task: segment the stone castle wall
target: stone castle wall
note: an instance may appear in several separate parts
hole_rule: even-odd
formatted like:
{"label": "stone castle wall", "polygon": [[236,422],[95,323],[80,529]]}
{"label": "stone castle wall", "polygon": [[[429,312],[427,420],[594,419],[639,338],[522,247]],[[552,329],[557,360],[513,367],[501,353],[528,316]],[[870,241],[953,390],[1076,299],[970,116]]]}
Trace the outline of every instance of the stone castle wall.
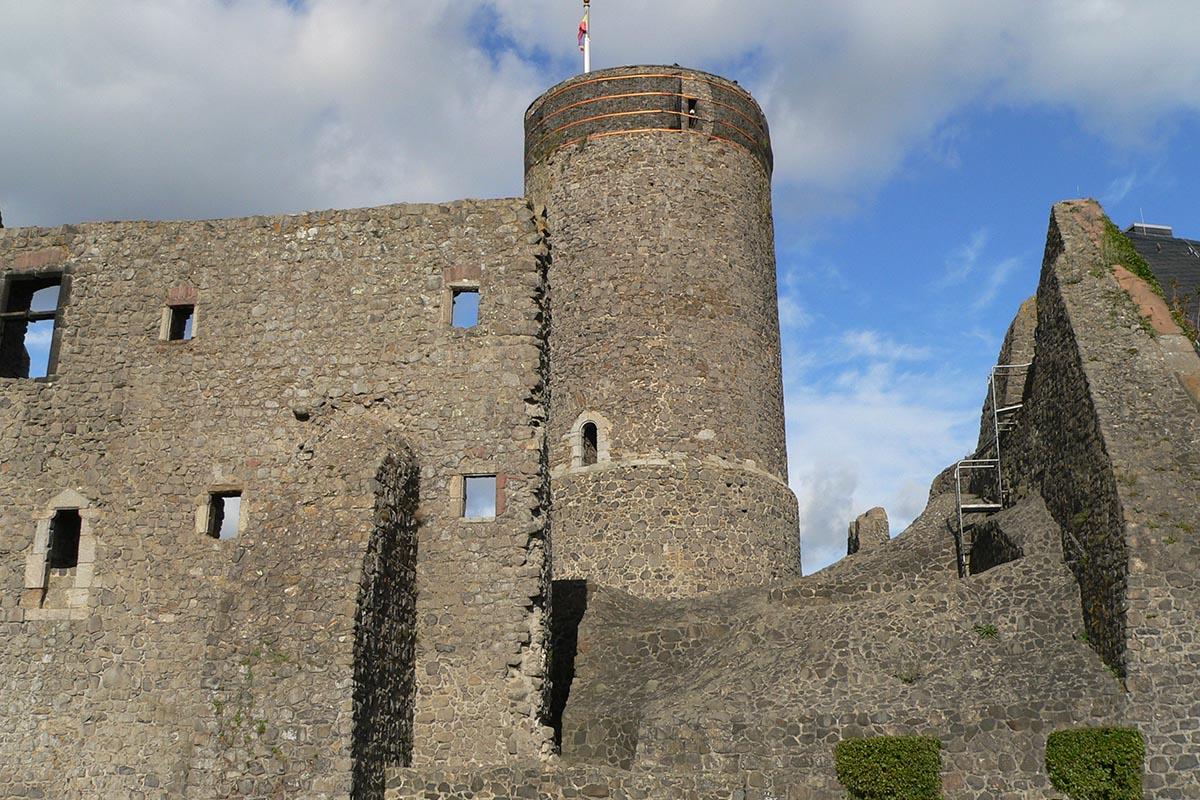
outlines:
{"label": "stone castle wall", "polygon": [[[539,756],[551,736],[542,726],[548,576],[542,422],[545,418],[544,241],[524,200],[497,200],[191,223],[103,223],[51,229],[0,229],[0,267],[6,278],[65,272],[72,285],[58,315],[59,358],[52,380],[0,379],[0,584],[4,725],[0,733],[0,795],[74,797],[346,796],[356,779],[360,797],[380,796],[385,762],[424,764]],[[79,508],[85,527],[78,567],[38,591],[37,532],[58,508]],[[211,491],[241,491],[241,528],[235,540],[210,539],[202,525]],[[462,519],[461,477],[496,474],[499,506],[494,520]],[[477,327],[459,330],[448,323],[452,285],[477,287],[482,303]],[[195,304],[194,339],[160,340],[164,307],[180,300]],[[412,661],[364,671],[355,659],[373,647]]]}
{"label": "stone castle wall", "polygon": [[[649,596],[688,595],[800,573],[796,502],[787,484],[770,188],[770,144],[765,117],[748,93],[730,81],[680,67],[623,67],[576,77],[549,90],[526,113],[526,192],[546,208],[553,256],[551,356],[555,391],[549,439],[556,532],[556,577],[585,578]],[[594,423],[599,441],[594,464],[583,453],[581,427]],[[681,501],[664,513],[667,498]]]}
{"label": "stone castle wall", "polygon": [[[1073,220],[1057,206],[1047,237],[1045,260],[1037,298],[1035,356],[1021,413],[1021,428],[1002,447],[1010,476],[1008,483],[1018,491],[1036,491],[1044,497],[1047,507],[1062,530],[1064,555],[1080,582],[1082,608],[1089,640],[1108,664],[1124,669],[1124,610],[1128,557],[1123,527],[1123,515],[1112,464],[1098,416],[1093,389],[1086,376],[1084,360],[1075,326],[1081,312],[1071,315],[1064,292],[1080,284],[1100,263],[1098,245],[1069,225],[1064,236],[1063,224]],[[1094,313],[1110,313],[1103,306],[1081,311],[1084,318]],[[1097,318],[1095,328],[1107,327],[1109,320]],[[1104,306],[1112,306],[1112,297],[1103,299]]]}
{"label": "stone castle wall", "polygon": [[1097,232],[1099,209],[1088,203],[1056,206],[1036,305],[1025,303],[1005,342],[999,363],[1036,361],[1028,379],[1000,389],[1003,404],[1024,401],[1016,429],[1003,438],[1009,506],[975,526],[971,576],[958,579],[953,544],[955,497],[940,480],[925,512],[905,533],[809,577],[708,597],[656,601],[602,589],[588,592],[578,630],[573,686],[563,715],[562,758],[558,769],[429,775],[393,769],[389,797],[420,797],[432,791],[450,797],[650,797],[843,798],[832,761],[836,743],[850,736],[925,734],[942,741],[942,781],[947,798],[1058,797],[1045,771],[1046,738],[1057,729],[1111,725],[1133,725],[1147,737],[1146,797],[1183,799],[1196,796],[1194,669],[1195,515],[1197,418],[1200,361],[1170,333],[1148,334],[1137,307],[1113,280]]}
{"label": "stone castle wall", "polygon": [[1154,309],[1141,307],[1114,278],[1115,251],[1106,243],[1103,212],[1094,201],[1070,201],[1054,206],[1037,304],[1036,354],[1021,425],[1004,448],[1010,454],[1009,479],[1018,492],[1040,492],[1060,527],[1064,554],[1079,584],[1081,608],[1090,644],[1123,677],[1129,693],[1125,720],[1147,735],[1147,792],[1155,798],[1190,798],[1200,793],[1200,714],[1192,678],[1200,652],[1192,634],[1200,620],[1200,510],[1194,502],[1200,491],[1200,357],[1173,325],[1154,324]]}
{"label": "stone castle wall", "polygon": [[558,552],[555,563],[556,579],[585,578],[650,595],[694,595],[795,576],[799,557],[797,537],[785,535],[797,525],[795,504],[772,475],[705,462],[649,462],[638,464],[620,464],[587,468],[554,478],[554,519]]}
{"label": "stone castle wall", "polygon": [[[1078,725],[1133,724],[1147,736],[1147,792],[1177,800],[1200,792],[1200,709],[1194,699],[1200,581],[1200,358],[1114,282],[1099,206],[1083,201],[1055,206],[1035,309],[1025,305],[1005,342],[1001,363],[1035,361],[1027,379],[1000,387],[1001,404],[1025,403],[1002,445],[1009,507],[979,526],[973,574],[960,581],[953,554],[954,497],[940,477],[928,508],[909,530],[811,577],[800,578],[795,496],[787,489],[766,124],[750,95],[727,80],[681,68],[627,67],[572,79],[547,92],[527,113],[527,199],[472,201],[188,223],[108,223],[0,232],[0,286],[34,276],[62,276],[50,379],[0,378],[0,735],[0,797],[548,797],[840,798],[832,750],[846,736],[925,733],[942,739],[944,786],[951,797],[1052,796],[1041,758],[1050,731]],[[50,570],[52,532],[64,513],[79,524],[77,563]],[[207,536],[213,496],[241,497],[236,538]],[[495,514],[466,515],[468,477],[495,476]],[[549,653],[552,575],[574,617],[555,629],[565,652]],[[478,324],[457,328],[450,309],[461,293],[480,296]],[[172,308],[194,308],[192,339],[170,341]],[[20,371],[22,356],[5,350],[0,372]]]}

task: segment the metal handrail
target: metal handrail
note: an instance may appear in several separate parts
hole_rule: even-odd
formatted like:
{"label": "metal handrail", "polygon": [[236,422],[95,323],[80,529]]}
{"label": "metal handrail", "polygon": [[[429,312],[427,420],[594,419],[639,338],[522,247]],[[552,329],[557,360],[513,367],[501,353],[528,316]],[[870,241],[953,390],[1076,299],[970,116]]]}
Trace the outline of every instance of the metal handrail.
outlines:
{"label": "metal handrail", "polygon": [[[965,536],[964,509],[968,512],[993,512],[1003,509],[1004,491],[1001,464],[1000,435],[1001,430],[1010,430],[1014,424],[1010,417],[1023,407],[1022,402],[1000,408],[997,398],[996,378],[1000,375],[1011,376],[1024,372],[1026,377],[1031,363],[994,365],[989,372],[988,388],[993,426],[992,442],[995,454],[995,458],[972,458],[959,460],[955,466],[955,486],[957,519],[958,525],[955,534],[956,556],[959,578],[967,577],[969,567]],[[962,476],[964,470],[995,470],[997,502],[964,504],[962,498]]]}

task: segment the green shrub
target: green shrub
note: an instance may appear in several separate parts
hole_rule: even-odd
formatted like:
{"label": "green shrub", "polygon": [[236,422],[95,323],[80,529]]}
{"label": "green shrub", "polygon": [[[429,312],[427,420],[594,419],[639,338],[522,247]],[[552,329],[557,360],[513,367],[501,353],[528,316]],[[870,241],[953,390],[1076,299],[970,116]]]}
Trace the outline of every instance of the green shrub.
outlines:
{"label": "green shrub", "polygon": [[1134,728],[1109,728],[1060,729],[1048,737],[1046,749],[1046,767],[1054,787],[1073,800],[1141,800],[1145,749],[1142,735]]}
{"label": "green shrub", "polygon": [[838,778],[854,800],[938,800],[942,799],[940,745],[938,738],[925,736],[877,736],[873,737],[845,739],[835,746],[835,759]]}

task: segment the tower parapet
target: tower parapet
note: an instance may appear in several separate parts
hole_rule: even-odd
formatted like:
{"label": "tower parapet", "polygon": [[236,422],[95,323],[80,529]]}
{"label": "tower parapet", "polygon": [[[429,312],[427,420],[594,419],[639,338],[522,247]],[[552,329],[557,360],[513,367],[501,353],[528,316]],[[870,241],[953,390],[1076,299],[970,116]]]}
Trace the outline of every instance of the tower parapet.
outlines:
{"label": "tower parapet", "polygon": [[796,501],[786,482],[786,456],[770,188],[771,154],[767,122],[756,102],[738,85],[714,75],[676,67],[638,66],[593,72],[560,83],[534,102],[526,113],[526,194],[545,207],[551,232],[552,378],[550,434],[556,577],[585,578],[647,596],[683,596],[795,575],[800,571]]}

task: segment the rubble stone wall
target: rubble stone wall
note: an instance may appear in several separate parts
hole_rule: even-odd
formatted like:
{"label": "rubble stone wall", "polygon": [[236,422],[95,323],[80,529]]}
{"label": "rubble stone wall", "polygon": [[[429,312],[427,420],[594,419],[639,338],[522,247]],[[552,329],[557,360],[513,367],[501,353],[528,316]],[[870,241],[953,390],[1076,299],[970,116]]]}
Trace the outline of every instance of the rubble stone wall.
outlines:
{"label": "rubble stone wall", "polygon": [[[634,772],[594,766],[569,766],[518,765],[498,768],[426,771],[396,769],[389,772],[387,800],[422,800],[433,797],[449,800],[508,800],[512,798],[527,798],[531,800],[566,800],[570,798],[612,798],[616,800],[654,800],[686,797],[695,800],[725,800],[746,796],[741,777],[700,773],[682,774],[651,770]],[[832,800],[836,795],[806,795],[802,800]]]}
{"label": "rubble stone wall", "polygon": [[1137,726],[1147,738],[1146,791],[1155,798],[1188,798],[1200,792],[1200,707],[1195,703],[1194,665],[1200,662],[1200,648],[1192,633],[1200,622],[1200,513],[1195,501],[1200,491],[1200,360],[1183,335],[1155,330],[1147,310],[1122,289],[1113,275],[1114,249],[1107,245],[1103,213],[1095,201],[1070,201],[1054,206],[1038,298],[1035,364],[1021,424],[1005,449],[1013,454],[1008,470],[1018,491],[1040,491],[1061,529],[1065,555],[1077,578],[1088,640],[1107,663],[1123,675],[1129,702],[1122,723]]}
{"label": "rubble stone wall", "polygon": [[[639,66],[597,71],[557,85],[532,104],[526,115],[526,193],[546,210],[553,256],[551,278],[553,387],[549,447],[556,520],[556,560],[569,561],[569,574],[655,596],[674,596],[800,574],[798,538],[787,474],[770,182],[770,142],[765,117],[747,91],[726,79],[679,67]],[[744,561],[730,559],[731,543],[722,540],[725,517],[707,521],[716,501],[667,519],[640,494],[625,495],[615,516],[608,501],[613,473],[588,464],[579,439],[589,421],[597,428],[597,467],[656,463],[649,479],[680,484],[668,494],[695,497],[694,481],[706,480],[711,498],[725,498],[725,475],[740,468],[748,474],[739,481],[758,483],[762,472],[779,482],[773,503],[762,515],[752,508],[732,536],[732,550],[753,549],[757,555]],[[661,518],[634,543],[624,531],[631,521],[657,514]],[[676,542],[687,540],[692,558],[679,562]],[[696,465],[719,461],[724,469],[696,471]],[[686,569],[665,581],[656,576],[673,568]],[[625,582],[648,571],[657,577]]]}
{"label": "rubble stone wall", "polygon": [[[1108,315],[1112,299],[1072,315],[1064,291],[1072,292],[1086,279],[1099,280],[1087,271],[1100,265],[1098,244],[1081,235],[1059,205],[1052,216],[1037,303],[1036,355],[1021,415],[1021,429],[1001,446],[1011,475],[1007,483],[1018,492],[1037,491],[1062,531],[1064,555],[1080,582],[1082,612],[1089,640],[1107,664],[1124,670],[1125,624],[1124,606],[1128,566],[1123,515],[1114,474],[1080,346],[1073,324],[1095,313]],[[1109,323],[1107,318],[1095,320],[1097,329]]]}
{"label": "rubble stone wall", "polygon": [[[387,488],[379,469],[390,458],[419,464],[412,763],[537,757],[552,737],[543,726],[547,554],[542,422],[545,414],[545,245],[528,204],[520,199],[386,207],[279,217],[176,223],[114,223],[0,231],[2,275],[67,272],[73,286],[58,315],[59,359],[52,379],[0,379],[0,672],[0,704],[7,710],[0,736],[0,796],[347,796],[354,764],[355,629],[361,580]],[[62,592],[28,592],[38,526],[63,504],[79,507],[95,542]],[[204,535],[210,493],[241,491],[241,527],[234,540]],[[496,519],[462,519],[462,476],[497,475]],[[452,285],[479,289],[479,325],[461,330],[448,322]],[[195,304],[193,339],[163,341],[163,310],[180,301]]]}
{"label": "rubble stone wall", "polygon": [[605,581],[641,596],[683,596],[704,594],[795,575],[789,565],[799,564],[798,513],[795,497],[787,486],[770,475],[709,463],[632,464],[600,465],[560,476],[554,480],[555,531],[564,531],[555,562],[555,579],[584,579],[600,574]]}
{"label": "rubble stone wall", "polygon": [[354,762],[352,795],[361,798],[382,798],[387,765],[411,765],[413,748],[413,715],[416,692],[415,651],[417,628],[416,612],[417,518],[419,499],[419,466],[410,451],[386,458],[377,476],[375,524],[364,561],[356,612],[354,668],[354,731],[351,749]]}

